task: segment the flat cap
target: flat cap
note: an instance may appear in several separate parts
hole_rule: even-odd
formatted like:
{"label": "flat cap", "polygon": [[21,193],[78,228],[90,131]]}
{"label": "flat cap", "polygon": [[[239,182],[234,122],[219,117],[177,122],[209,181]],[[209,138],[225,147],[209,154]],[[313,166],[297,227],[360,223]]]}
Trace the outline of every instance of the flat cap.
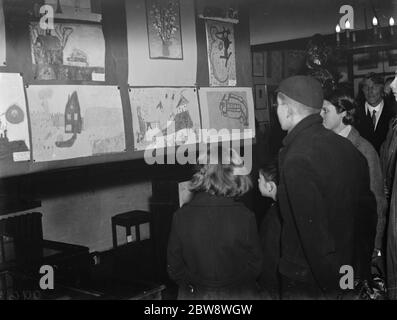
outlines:
{"label": "flat cap", "polygon": [[282,81],[276,91],[284,94],[290,98],[308,107],[317,109],[321,109],[323,105],[323,98],[324,100],[323,90],[320,82],[312,77],[299,75],[290,77]]}

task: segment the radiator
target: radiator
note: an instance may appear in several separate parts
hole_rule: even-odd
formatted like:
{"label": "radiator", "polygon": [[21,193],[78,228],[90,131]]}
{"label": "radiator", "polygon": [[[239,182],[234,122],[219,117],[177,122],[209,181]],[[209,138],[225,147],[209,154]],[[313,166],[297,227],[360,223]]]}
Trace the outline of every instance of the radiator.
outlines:
{"label": "radiator", "polygon": [[0,264],[9,263],[15,261],[23,262],[38,253],[38,249],[43,239],[42,222],[42,214],[38,212],[33,212],[26,214],[20,215],[0,220]]}

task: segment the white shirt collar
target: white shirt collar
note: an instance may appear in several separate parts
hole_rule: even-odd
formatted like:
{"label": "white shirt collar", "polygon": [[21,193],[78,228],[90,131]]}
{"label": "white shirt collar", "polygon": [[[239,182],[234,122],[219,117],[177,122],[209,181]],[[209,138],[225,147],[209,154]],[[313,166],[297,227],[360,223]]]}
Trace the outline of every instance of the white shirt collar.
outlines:
{"label": "white shirt collar", "polygon": [[351,125],[347,125],[345,128],[338,133],[339,135],[345,137],[343,138],[347,138],[347,137],[349,134],[352,128],[352,126]]}
{"label": "white shirt collar", "polygon": [[366,112],[367,116],[369,111],[371,116],[372,114],[372,113],[375,109],[376,113],[376,114],[381,113],[384,105],[384,103],[383,98],[380,103],[376,106],[375,107],[371,106],[368,102],[365,102],[365,103]]}
{"label": "white shirt collar", "polygon": [[376,119],[375,128],[376,129],[378,123],[384,106],[384,100],[382,99],[380,103],[376,106],[375,107],[371,106],[368,102],[365,102],[366,114],[372,116],[373,111],[377,112],[375,114]]}

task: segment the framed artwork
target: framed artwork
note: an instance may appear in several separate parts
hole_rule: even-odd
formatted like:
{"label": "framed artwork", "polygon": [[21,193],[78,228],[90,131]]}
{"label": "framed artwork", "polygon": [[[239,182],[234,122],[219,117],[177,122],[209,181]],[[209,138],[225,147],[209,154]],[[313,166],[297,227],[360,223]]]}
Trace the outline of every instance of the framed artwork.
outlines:
{"label": "framed artwork", "polygon": [[283,58],[282,51],[271,51],[267,52],[267,65],[266,67],[267,71],[266,78],[267,76],[267,81],[272,84],[277,84],[282,80],[283,74]]}
{"label": "framed artwork", "polygon": [[123,113],[120,92],[116,86],[64,85],[30,85],[27,89],[33,146],[33,159],[38,162],[71,159],[81,157],[86,157],[104,154],[124,152],[126,148]]}
{"label": "framed artwork", "polygon": [[397,49],[393,49],[395,50],[391,50],[386,53],[387,57],[387,63],[388,67],[393,67],[394,71],[396,69],[397,65]]}
{"label": "framed artwork", "polygon": [[180,10],[180,5],[179,0],[146,0],[147,29],[150,59],[183,59],[182,38],[181,33]]}
{"label": "framed artwork", "polygon": [[358,53],[353,56],[353,71],[354,75],[364,75],[370,72],[380,73],[383,72],[382,65],[378,52],[367,52],[365,53]]}
{"label": "framed artwork", "polygon": [[264,75],[264,53],[262,52],[253,52],[252,55],[252,70],[253,76],[263,77]]}
{"label": "framed artwork", "polygon": [[105,81],[105,42],[101,24],[95,24],[54,23],[54,30],[50,30],[50,33],[46,33],[46,30],[41,29],[38,22],[32,22],[30,25],[30,32],[31,50],[34,78],[38,80],[70,80],[93,81]]}
{"label": "framed artwork", "polygon": [[232,23],[228,23],[210,20],[206,20],[207,49],[209,70],[209,80],[210,86],[236,86],[236,71],[235,48],[234,27]]}
{"label": "framed artwork", "polygon": [[306,51],[302,50],[288,50],[284,52],[284,58],[283,77],[285,78],[299,74],[304,66],[305,64],[306,55]]}
{"label": "framed artwork", "polygon": [[268,103],[267,86],[264,84],[258,84],[256,85],[255,86],[255,109],[268,109]]}
{"label": "framed artwork", "polygon": [[272,86],[267,86],[268,104],[270,110],[276,110],[277,108],[277,95],[276,90],[278,86],[276,85],[270,85]]}
{"label": "framed artwork", "polygon": [[361,77],[359,78],[355,78],[354,81],[354,95],[356,98],[359,92],[362,88],[362,84],[364,79],[363,76],[361,79]]}

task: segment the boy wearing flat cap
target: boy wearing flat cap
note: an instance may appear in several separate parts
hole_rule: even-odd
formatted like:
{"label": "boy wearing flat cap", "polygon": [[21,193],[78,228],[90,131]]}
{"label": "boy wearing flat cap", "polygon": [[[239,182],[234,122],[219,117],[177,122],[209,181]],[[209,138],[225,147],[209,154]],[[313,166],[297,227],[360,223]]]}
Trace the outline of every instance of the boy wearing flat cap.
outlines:
{"label": "boy wearing flat cap", "polygon": [[293,76],[282,81],[277,91],[277,113],[282,129],[288,132],[279,155],[280,182],[278,192],[280,211],[282,217],[281,254],[279,269],[282,282],[282,299],[336,299],[342,297],[344,293],[340,286],[340,280],[344,273],[340,273],[341,267],[345,265],[353,266],[354,277],[363,280],[370,278],[370,265],[374,242],[377,219],[375,198],[370,190],[368,167],[365,159],[348,140],[323,127],[320,112],[323,105],[323,93],[321,85],[316,79],[306,76]]}

